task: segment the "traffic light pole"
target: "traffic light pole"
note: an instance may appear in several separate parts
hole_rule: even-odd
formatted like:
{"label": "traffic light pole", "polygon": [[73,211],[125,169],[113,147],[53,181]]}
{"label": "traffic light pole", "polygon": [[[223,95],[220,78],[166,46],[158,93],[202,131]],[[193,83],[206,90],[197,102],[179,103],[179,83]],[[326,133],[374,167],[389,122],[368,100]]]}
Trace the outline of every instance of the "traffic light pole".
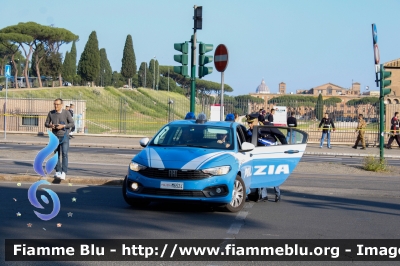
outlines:
{"label": "traffic light pole", "polygon": [[[379,117],[380,121],[379,122],[379,139],[380,157],[380,161],[382,162],[384,158],[384,96],[381,92],[380,94],[379,101]],[[382,68],[382,65],[381,66]]]}
{"label": "traffic light pole", "polygon": [[[195,112],[195,98],[196,78],[196,19],[194,19],[194,33],[192,37],[191,44],[192,42],[191,51],[192,51],[191,58],[191,87],[190,106],[190,112],[196,113]],[[196,18],[196,7],[195,5],[194,11],[194,15]]]}

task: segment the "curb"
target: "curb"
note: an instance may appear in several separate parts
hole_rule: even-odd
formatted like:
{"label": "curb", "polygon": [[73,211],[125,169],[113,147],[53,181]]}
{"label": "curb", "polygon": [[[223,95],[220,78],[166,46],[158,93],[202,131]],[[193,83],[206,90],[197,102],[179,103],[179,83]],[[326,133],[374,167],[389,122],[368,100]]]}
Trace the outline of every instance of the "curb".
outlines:
{"label": "curb", "polygon": [[[87,143],[76,143],[70,142],[70,147],[92,147],[111,148],[131,149],[138,149],[143,148],[139,145],[127,145],[107,144]],[[26,141],[6,141],[2,140],[4,141],[0,141],[0,144],[8,144],[10,143],[24,145],[39,145],[46,146],[48,143],[48,141],[44,142]]]}
{"label": "curb", "polygon": [[0,182],[30,182],[34,183],[40,180],[45,180],[53,184],[68,184],[97,185],[118,186],[122,186],[123,178],[107,178],[85,177],[79,177],[67,178],[64,180],[49,177],[45,178],[39,176],[17,175],[0,175]]}
{"label": "curb", "polygon": [[[364,154],[346,153],[339,153],[321,152],[304,152],[305,155],[317,155],[334,156],[338,156],[357,157],[366,157],[370,156],[379,157],[379,154]],[[399,159],[400,159],[400,156],[396,155],[384,155],[384,158]]]}
{"label": "curb", "polygon": [[[150,138],[152,137],[141,135],[128,135],[108,134],[89,134],[75,133],[74,136],[83,137],[108,137],[127,138],[143,138],[147,137]],[[48,136],[47,132],[31,132],[13,131],[7,131],[6,134],[15,135],[24,135],[43,136]],[[2,130],[1,129],[0,134],[4,134],[4,130]]]}

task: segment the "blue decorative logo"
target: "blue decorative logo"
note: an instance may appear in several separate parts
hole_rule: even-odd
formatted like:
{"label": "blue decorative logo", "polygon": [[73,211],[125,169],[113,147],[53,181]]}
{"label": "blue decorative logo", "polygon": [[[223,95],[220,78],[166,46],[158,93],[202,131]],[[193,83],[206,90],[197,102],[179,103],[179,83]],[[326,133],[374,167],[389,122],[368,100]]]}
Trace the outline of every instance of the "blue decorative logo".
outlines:
{"label": "blue decorative logo", "polygon": [[[48,145],[39,152],[35,158],[33,167],[36,173],[46,178],[46,174],[51,173],[58,161],[58,152],[55,153],[46,163],[44,172],[43,163],[47,156],[51,155],[58,146],[59,142],[58,138],[48,129],[49,141]],[[53,211],[49,214],[44,214],[34,211],[38,218],[47,221],[55,217],[59,213],[60,209],[60,201],[56,193],[49,189],[43,188],[50,196],[53,202]],[[28,191],[28,198],[31,204],[35,207],[41,209],[45,209],[38,201],[36,197],[36,192],[39,186],[43,184],[51,185],[47,180],[41,180],[31,185]],[[44,195],[42,195],[41,198],[44,203],[49,204],[48,198]]]}
{"label": "blue decorative logo", "polygon": [[[59,213],[60,209],[60,201],[56,193],[50,189],[42,188],[44,190],[49,194],[54,204],[52,212],[49,214],[43,214],[36,211],[33,212],[42,220],[47,221],[55,217]],[[45,184],[50,185],[49,181],[43,180],[38,181],[33,184],[32,184],[28,191],[28,198],[31,204],[35,207],[40,209],[44,209],[44,208],[38,201],[36,197],[36,193],[37,189],[40,185]],[[41,198],[42,199],[44,203],[48,204],[49,202],[48,198],[44,195],[42,195]]]}
{"label": "blue decorative logo", "polygon": [[43,163],[47,156],[51,155],[59,145],[59,141],[57,137],[49,130],[47,130],[49,137],[49,142],[47,146],[40,151],[38,153],[36,157],[35,158],[33,166],[36,173],[44,177],[53,170],[56,165],[58,161],[58,152],[55,153],[53,157],[50,158],[47,162],[45,166],[46,174],[43,170]]}

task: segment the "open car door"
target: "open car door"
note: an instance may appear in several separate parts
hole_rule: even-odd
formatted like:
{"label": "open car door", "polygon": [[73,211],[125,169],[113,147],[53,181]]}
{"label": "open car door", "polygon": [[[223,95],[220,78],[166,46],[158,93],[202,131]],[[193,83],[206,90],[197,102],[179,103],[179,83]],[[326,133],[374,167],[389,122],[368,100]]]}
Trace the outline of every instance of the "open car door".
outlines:
{"label": "open car door", "polygon": [[[288,127],[270,126],[254,126],[252,139],[252,143],[256,146],[254,150],[251,151],[253,171],[252,172],[250,188],[256,188],[280,186],[294,170],[304,153],[307,145],[308,135],[306,132],[296,129]],[[275,143],[271,140],[276,139]],[[269,141],[262,141],[266,139]]]}

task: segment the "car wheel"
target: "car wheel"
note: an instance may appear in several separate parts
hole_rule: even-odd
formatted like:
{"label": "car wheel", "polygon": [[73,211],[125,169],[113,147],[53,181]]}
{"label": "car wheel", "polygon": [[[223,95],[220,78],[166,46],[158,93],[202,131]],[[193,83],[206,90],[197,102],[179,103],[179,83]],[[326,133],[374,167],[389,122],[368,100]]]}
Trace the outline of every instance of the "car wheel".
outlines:
{"label": "car wheel", "polygon": [[243,207],[245,203],[246,196],[245,187],[244,181],[242,179],[238,174],[234,182],[232,198],[231,202],[228,204],[226,204],[225,209],[230,212],[236,212],[240,211]]}
{"label": "car wheel", "polygon": [[126,193],[127,189],[127,178],[126,176],[123,182],[122,191],[123,197],[125,201],[125,202],[134,207],[145,207],[147,206],[152,202],[148,200],[135,199],[127,197]]}

